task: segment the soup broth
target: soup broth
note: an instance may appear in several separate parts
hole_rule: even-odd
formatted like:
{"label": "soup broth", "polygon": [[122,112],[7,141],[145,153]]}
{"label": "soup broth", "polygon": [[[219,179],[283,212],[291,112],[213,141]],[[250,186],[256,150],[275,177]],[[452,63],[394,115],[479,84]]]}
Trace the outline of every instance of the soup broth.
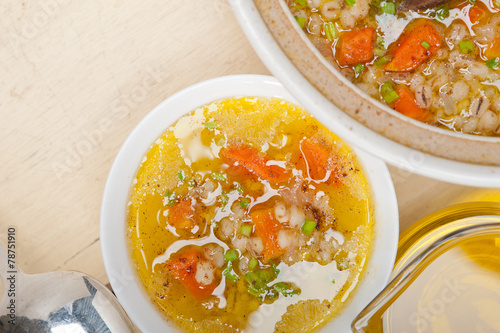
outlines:
{"label": "soup broth", "polygon": [[361,166],[349,147],[301,108],[279,99],[250,98],[246,97],[216,101],[185,115],[163,133],[153,144],[142,160],[131,188],[128,210],[128,234],[132,258],[147,293],[164,317],[182,330],[194,332],[307,332],[322,326],[337,314],[353,294],[370,252],[373,235],[373,218],[371,192]]}

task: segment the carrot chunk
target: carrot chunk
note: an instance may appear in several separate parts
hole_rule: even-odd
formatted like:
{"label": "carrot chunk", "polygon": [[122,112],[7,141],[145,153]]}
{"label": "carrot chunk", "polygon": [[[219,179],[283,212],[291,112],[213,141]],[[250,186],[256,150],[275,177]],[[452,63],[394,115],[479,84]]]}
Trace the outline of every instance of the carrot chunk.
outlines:
{"label": "carrot chunk", "polygon": [[178,257],[167,262],[165,268],[174,275],[174,277],[180,281],[196,299],[201,300],[208,298],[213,292],[216,287],[215,282],[205,286],[198,283],[195,278],[197,268],[197,264],[200,260],[201,255],[194,249],[183,254]]}
{"label": "carrot chunk", "polygon": [[493,40],[485,50],[484,55],[489,59],[497,57],[500,57],[500,34],[497,34]]}
{"label": "carrot chunk", "polygon": [[468,11],[468,15],[471,23],[474,24],[478,22],[483,18],[484,14],[484,12],[479,6],[475,5],[475,6],[470,7]]}
{"label": "carrot chunk", "polygon": [[338,60],[341,65],[352,65],[369,61],[374,58],[373,49],[374,28],[365,28],[346,32],[340,38],[338,50]]}
{"label": "carrot chunk", "polygon": [[323,180],[327,176],[327,172],[330,172],[330,177],[325,181],[328,183],[339,183],[340,179],[336,162],[327,146],[319,141],[309,138],[301,140],[300,147],[303,156],[306,162],[309,173],[309,176],[315,180]]}
{"label": "carrot chunk", "polygon": [[279,246],[277,238],[278,237],[278,233],[282,228],[281,224],[277,220],[274,215],[274,209],[268,209],[266,210],[262,210],[256,211],[251,213],[251,217],[255,227],[257,235],[262,239],[264,247],[264,259],[266,262],[275,257],[277,257],[287,252]]}
{"label": "carrot chunk", "polygon": [[172,207],[169,207],[169,221],[168,219],[169,224],[177,228],[188,229],[195,227],[194,216],[195,213],[191,198],[182,198],[177,200]]}
{"label": "carrot chunk", "polygon": [[392,54],[392,58],[390,62],[385,65],[384,69],[388,71],[409,71],[414,69],[424,62],[430,57],[435,54],[442,44],[441,36],[436,27],[430,20],[421,19],[410,25],[406,29],[396,42],[388,49],[388,54]]}
{"label": "carrot chunk", "polygon": [[222,149],[220,153],[223,160],[229,164],[237,166],[242,166],[256,176],[260,177],[262,179],[274,182],[281,182],[285,181],[291,177],[291,173],[287,170],[275,164],[271,164],[272,162],[268,157],[261,153],[256,149],[248,145],[239,145],[233,144],[226,149]]}
{"label": "carrot chunk", "polygon": [[397,111],[409,117],[419,121],[425,122],[429,122],[433,119],[433,115],[427,110],[420,107],[416,101],[414,96],[412,92],[405,86],[401,86],[395,91],[400,97],[390,105]]}

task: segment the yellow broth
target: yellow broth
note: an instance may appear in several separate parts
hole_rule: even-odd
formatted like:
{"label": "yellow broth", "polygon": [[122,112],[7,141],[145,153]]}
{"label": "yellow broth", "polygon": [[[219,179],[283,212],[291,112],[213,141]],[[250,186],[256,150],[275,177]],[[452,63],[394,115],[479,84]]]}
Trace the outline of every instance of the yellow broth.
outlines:
{"label": "yellow broth", "polygon": [[[308,332],[320,327],[337,314],[348,301],[362,274],[370,251],[373,234],[373,220],[371,191],[361,167],[354,154],[341,140],[299,107],[278,99],[250,98],[246,97],[217,101],[197,109],[181,118],[157,139],[143,158],[131,188],[128,210],[128,235],[132,258],[147,293],[164,317],[183,330],[193,332]],[[173,267],[185,263],[188,253],[197,253],[197,258],[209,268],[210,287],[216,286],[209,296],[197,299]],[[266,168],[286,172],[288,179],[275,181],[276,172],[257,174],[258,161],[246,168],[243,162],[233,163],[221,157],[228,155],[232,147],[249,147],[267,159]],[[318,158],[327,150],[329,164],[324,164],[325,177],[303,153],[306,140],[320,146]],[[275,222],[280,217],[284,222],[275,223],[279,231],[266,238],[263,227],[257,226],[259,212],[268,212]],[[203,256],[207,248],[214,248],[228,256],[231,249],[236,247],[237,260],[225,259],[220,267]],[[174,220],[176,210],[184,201],[191,211],[189,218]],[[250,234],[243,234],[244,225],[251,226]],[[271,255],[272,245],[282,251]],[[299,225],[291,226],[299,217],[303,217]],[[226,237],[228,226],[235,229]],[[258,283],[248,279],[258,275]],[[288,213],[284,218],[279,215],[282,210]],[[259,262],[254,269],[249,262]],[[322,179],[313,179],[319,172]],[[261,277],[269,274],[271,281]],[[196,266],[196,273],[200,272],[200,266]]]}

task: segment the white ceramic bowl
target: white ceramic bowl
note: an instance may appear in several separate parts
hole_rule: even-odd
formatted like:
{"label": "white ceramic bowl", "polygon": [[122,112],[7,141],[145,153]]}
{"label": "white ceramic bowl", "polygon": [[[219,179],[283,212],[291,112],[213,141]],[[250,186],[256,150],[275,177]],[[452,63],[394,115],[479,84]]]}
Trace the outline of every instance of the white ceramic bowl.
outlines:
{"label": "white ceramic bowl", "polygon": [[[154,141],[172,124],[183,115],[201,106],[222,98],[243,96],[278,97],[294,103],[298,103],[276,79],[267,76],[249,75],[239,75],[218,78],[200,83],[183,90],[165,100],[147,115],[134,129],[121,148],[110,171],[105,188],[101,207],[100,226],[102,252],[106,271],[116,296],[134,323],[144,332],[177,332],[163,318],[148,298],[132,263],[126,237],[126,212],[130,186],[143,156]],[[329,331],[347,332],[353,319],[385,286],[392,270],[397,249],[399,224],[396,198],[391,178],[385,164],[381,161],[363,152],[355,150],[367,176],[373,191],[375,206],[375,235],[373,252],[369,259],[366,274],[359,284],[355,293],[341,313],[321,331]]]}
{"label": "white ceramic bowl", "polygon": [[[405,117],[375,101],[338,73],[326,73],[329,65],[325,64],[323,70],[311,66],[302,54],[294,56],[290,51],[285,51],[274,38],[255,5],[256,0],[230,0],[234,12],[247,37],[261,59],[269,69],[301,104],[322,123],[351,144],[370,153],[403,170],[401,177],[408,171],[436,179],[463,185],[500,188],[500,166],[464,162],[474,153],[478,159],[491,155],[498,161],[500,157],[489,148],[498,150],[500,146],[500,138],[465,135],[427,125]],[[382,118],[389,115],[396,126],[386,123],[387,128],[378,132],[369,126],[370,122],[364,124],[347,113],[342,111],[328,98],[323,95],[317,87],[326,84],[330,90],[343,95],[336,99],[338,103],[342,102],[344,108],[355,107],[362,113],[375,113]],[[285,29],[290,40],[286,47],[302,50],[317,62],[327,63],[301,31],[291,31],[297,27],[292,28],[277,26]],[[281,0],[258,0],[266,14],[272,15],[275,8],[286,6]],[[401,126],[399,133],[404,139],[393,140],[379,133],[389,132],[388,127],[396,130]],[[372,116],[369,120],[383,127],[385,122]],[[300,72],[299,67],[315,80],[314,85]],[[327,79],[336,78],[342,83],[330,84]],[[275,25],[279,25],[279,19],[269,18]],[[447,154],[456,159],[439,157]],[[412,149],[410,145],[418,147],[419,142],[423,147]],[[423,151],[433,151],[437,154],[426,153]],[[290,20],[294,20],[289,13]],[[440,149],[441,145],[447,149]],[[402,140],[408,145],[402,144]]]}

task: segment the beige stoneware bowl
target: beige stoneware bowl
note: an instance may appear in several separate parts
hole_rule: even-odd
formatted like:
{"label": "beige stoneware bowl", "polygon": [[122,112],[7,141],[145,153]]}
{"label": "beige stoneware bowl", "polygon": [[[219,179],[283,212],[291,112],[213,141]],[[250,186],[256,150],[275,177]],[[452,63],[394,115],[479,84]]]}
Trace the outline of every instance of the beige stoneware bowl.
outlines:
{"label": "beige stoneware bowl", "polygon": [[271,71],[303,105],[326,125],[346,138],[350,143],[368,151],[401,168],[445,181],[469,185],[489,187],[500,187],[500,138],[479,136],[457,133],[422,123],[406,117],[370,97],[349,81],[326,61],[295,22],[284,0],[230,0],[234,12],[247,36],[261,58]]}

